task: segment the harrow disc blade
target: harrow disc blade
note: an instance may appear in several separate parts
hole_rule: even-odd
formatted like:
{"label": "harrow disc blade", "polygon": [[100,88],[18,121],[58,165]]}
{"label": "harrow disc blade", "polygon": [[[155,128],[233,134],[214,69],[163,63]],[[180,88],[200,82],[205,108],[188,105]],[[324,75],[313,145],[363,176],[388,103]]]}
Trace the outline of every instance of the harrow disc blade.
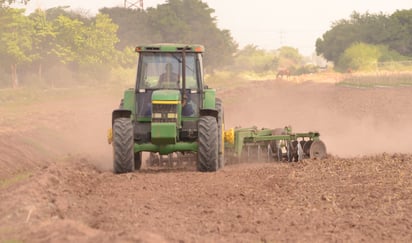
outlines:
{"label": "harrow disc blade", "polygon": [[311,159],[321,159],[326,158],[327,154],[326,149],[326,145],[320,140],[316,140],[312,142],[310,146],[309,153]]}
{"label": "harrow disc blade", "polygon": [[304,154],[307,156],[310,156],[310,148],[313,142],[314,141],[310,140],[308,141],[303,141],[301,142]]}

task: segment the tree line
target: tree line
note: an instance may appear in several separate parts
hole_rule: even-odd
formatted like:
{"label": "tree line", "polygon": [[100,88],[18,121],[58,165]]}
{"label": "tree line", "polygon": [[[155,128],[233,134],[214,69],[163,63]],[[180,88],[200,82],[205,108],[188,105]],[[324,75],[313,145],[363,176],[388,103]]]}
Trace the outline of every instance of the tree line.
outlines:
{"label": "tree line", "polygon": [[389,15],[381,13],[375,14],[368,13],[362,14],[353,12],[349,19],[342,19],[334,22],[330,30],[324,33],[322,37],[317,39],[316,44],[316,51],[318,55],[322,55],[328,60],[333,62],[338,69],[343,70],[347,69],[360,70],[362,69],[367,70],[374,66],[380,62],[397,61],[412,60],[412,9],[407,10],[399,10]]}
{"label": "tree line", "polygon": [[[66,7],[51,8],[44,11],[38,10],[26,16],[24,9],[11,8],[12,4],[18,2],[24,3],[29,0],[0,0],[0,87],[18,87],[20,83],[44,83],[53,86],[58,82],[85,82],[89,80],[102,81],[108,78],[113,70],[126,69],[134,69],[136,62],[136,55],[133,51],[135,46],[141,44],[167,42],[196,43],[205,45],[204,63],[208,71],[224,67],[237,71],[269,72],[281,68],[289,68],[295,74],[315,71],[303,65],[305,61],[296,48],[284,46],[276,50],[263,50],[252,44],[246,46],[240,50],[229,30],[219,29],[213,16],[214,10],[200,0],[169,0],[165,3],[145,10],[121,8],[102,8],[97,15],[90,17],[80,12],[69,11]],[[377,62],[410,60],[412,56],[412,9],[410,10],[399,10],[390,15],[380,14],[361,14],[354,12],[349,19],[338,20],[316,42],[316,53],[333,62],[337,70],[355,69],[365,69],[375,66]]]}
{"label": "tree line", "polygon": [[86,17],[81,13],[69,11],[64,7],[48,9],[44,11],[38,10],[26,16],[23,9],[10,8],[11,0],[0,0],[0,85],[11,78],[13,87],[18,87],[21,79],[23,83],[29,80],[45,81],[54,85],[54,80],[69,79],[97,80],[106,78],[113,68],[132,68],[135,64],[137,55],[133,52],[135,46],[141,44],[167,42],[198,43],[206,47],[205,64],[207,68],[214,69],[230,62],[234,53],[237,49],[237,45],[228,30],[222,30],[217,27],[216,20],[212,15],[214,10],[200,0],[170,0],[156,7],[145,10],[140,10],[121,8],[102,8],[96,16]]}

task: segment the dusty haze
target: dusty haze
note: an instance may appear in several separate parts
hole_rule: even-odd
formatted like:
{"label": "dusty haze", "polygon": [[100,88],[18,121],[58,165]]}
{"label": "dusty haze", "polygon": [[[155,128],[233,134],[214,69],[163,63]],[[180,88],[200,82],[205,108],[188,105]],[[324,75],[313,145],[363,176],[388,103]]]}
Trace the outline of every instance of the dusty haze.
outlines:
{"label": "dusty haze", "polygon": [[106,133],[111,124],[111,111],[118,106],[121,97],[105,92],[93,92],[88,97],[80,96],[27,105],[0,108],[0,241],[57,242],[222,242],[304,242],[367,241],[412,242],[412,157],[408,139],[412,117],[410,96],[412,87],[392,88],[356,89],[308,82],[300,84],[281,81],[269,80],[252,82],[246,86],[219,89],[218,94],[224,100],[226,128],[237,126],[253,126],[273,128],[291,125],[296,132],[319,131],[330,155],[326,160],[306,160],[296,163],[246,163],[229,165],[215,173],[199,173],[194,167],[180,168],[147,168],[131,173],[116,175],[112,173],[112,150],[106,140]]}

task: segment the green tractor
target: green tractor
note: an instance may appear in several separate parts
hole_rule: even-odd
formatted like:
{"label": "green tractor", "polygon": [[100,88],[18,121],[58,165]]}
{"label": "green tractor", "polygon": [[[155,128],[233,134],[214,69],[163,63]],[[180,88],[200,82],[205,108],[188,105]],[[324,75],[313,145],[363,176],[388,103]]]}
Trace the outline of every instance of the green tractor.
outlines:
{"label": "green tractor", "polygon": [[224,166],[224,129],[222,101],[216,97],[216,91],[205,86],[202,59],[204,47],[200,45],[172,44],[155,44],[135,47],[139,55],[135,88],[125,90],[119,109],[114,110],[112,114],[112,127],[109,131],[108,139],[113,145],[113,167],[115,173],[128,173],[141,168],[142,162],[142,152],[161,155],[170,155],[174,153],[185,154],[197,154],[196,167],[198,171],[207,172],[216,171]]}

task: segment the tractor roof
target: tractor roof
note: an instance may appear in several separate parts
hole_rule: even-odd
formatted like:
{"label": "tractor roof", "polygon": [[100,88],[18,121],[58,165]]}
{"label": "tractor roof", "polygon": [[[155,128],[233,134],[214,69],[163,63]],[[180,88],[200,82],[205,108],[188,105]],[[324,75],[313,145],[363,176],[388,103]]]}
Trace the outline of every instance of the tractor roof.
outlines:
{"label": "tractor roof", "polygon": [[187,52],[200,52],[198,53],[204,52],[204,47],[203,45],[193,44],[186,44],[166,43],[157,43],[159,44],[141,45],[136,47],[135,50],[137,52],[181,52],[185,48]]}

